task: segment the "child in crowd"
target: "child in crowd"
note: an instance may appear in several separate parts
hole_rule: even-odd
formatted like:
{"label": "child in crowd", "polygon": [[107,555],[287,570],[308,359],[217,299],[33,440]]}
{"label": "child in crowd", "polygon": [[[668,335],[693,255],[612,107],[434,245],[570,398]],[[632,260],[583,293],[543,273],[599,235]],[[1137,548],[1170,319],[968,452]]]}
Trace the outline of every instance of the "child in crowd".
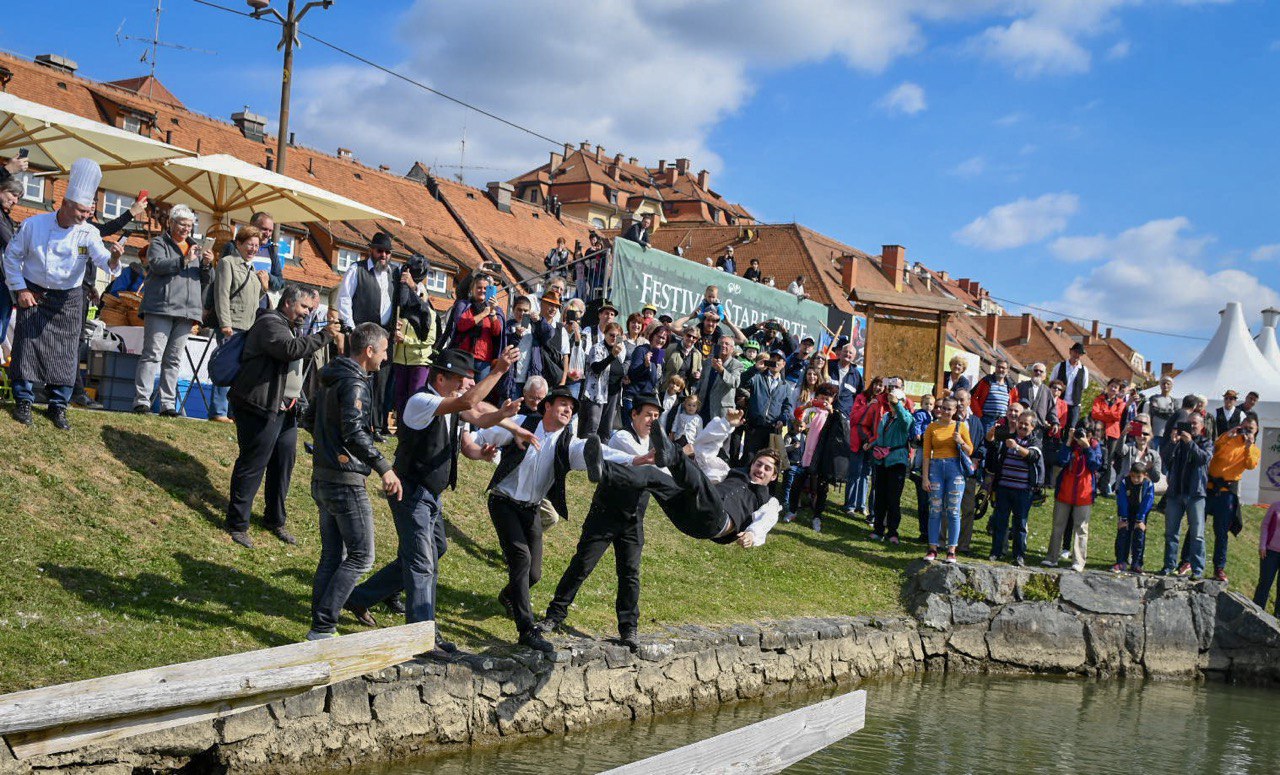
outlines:
{"label": "child in crowd", "polygon": [[994,496],[994,509],[991,521],[993,539],[991,561],[997,561],[1003,558],[1007,539],[1012,528],[1012,563],[1020,567],[1025,565],[1027,522],[1033,494],[1044,480],[1044,459],[1036,432],[1039,422],[1035,412],[1025,411],[1017,416],[1011,435],[1006,435],[1002,442],[995,442],[986,457],[987,470],[990,474]]}
{"label": "child in crowd", "polygon": [[1128,570],[1138,574],[1142,573],[1147,518],[1154,504],[1154,485],[1149,479],[1147,465],[1142,462],[1130,463],[1126,478],[1122,480],[1116,503],[1119,520],[1115,545],[1116,563],[1111,569],[1113,573],[1122,573]]}
{"label": "child in crowd", "polygon": [[685,398],[682,405],[682,409],[676,416],[672,425],[671,437],[678,445],[691,444],[698,435],[702,429],[702,421],[699,415],[701,404],[700,398],[696,395],[690,395]]}
{"label": "child in crowd", "polygon": [[792,491],[798,474],[801,470],[803,455],[807,439],[807,430],[797,421],[792,430],[785,438],[785,451],[789,465],[782,479],[782,496],[781,501],[785,511],[784,522],[789,523],[793,521],[796,513],[792,510]]}
{"label": "child in crowd", "polygon": [[[1280,569],[1280,500],[1271,504],[1262,523],[1260,533],[1260,573],[1253,600],[1260,607],[1265,609],[1272,586]],[[1280,596],[1278,594],[1274,610],[1275,616],[1280,617]]]}
{"label": "child in crowd", "polygon": [[669,377],[663,385],[662,394],[662,408],[659,422],[661,428],[665,429],[670,433],[676,416],[680,413],[677,407],[682,403],[681,396],[684,391],[686,383],[680,375],[676,374]]}
{"label": "child in crowd", "polygon": [[1057,567],[1059,554],[1070,524],[1071,541],[1070,556],[1073,571],[1083,571],[1087,557],[1088,523],[1094,498],[1095,477],[1103,464],[1103,450],[1095,430],[1084,423],[1072,433],[1066,445],[1059,452],[1059,464],[1062,468],[1055,488],[1054,525],[1046,558],[1041,564],[1046,567]]}
{"label": "child in crowd", "polygon": [[826,498],[826,484],[810,473],[814,465],[814,459],[837,389],[836,384],[824,383],[815,392],[814,398],[808,404],[797,411],[798,426],[806,436],[796,476],[802,482],[802,486],[793,488],[790,493],[791,501],[788,505],[788,511],[793,514],[798,511],[803,500],[812,509],[812,528],[817,532],[821,531],[821,514]]}
{"label": "child in crowd", "polygon": [[719,299],[719,288],[715,285],[708,285],[704,292],[704,298],[698,308],[696,315],[700,318],[709,311],[715,311],[722,321],[727,317],[723,305]]}

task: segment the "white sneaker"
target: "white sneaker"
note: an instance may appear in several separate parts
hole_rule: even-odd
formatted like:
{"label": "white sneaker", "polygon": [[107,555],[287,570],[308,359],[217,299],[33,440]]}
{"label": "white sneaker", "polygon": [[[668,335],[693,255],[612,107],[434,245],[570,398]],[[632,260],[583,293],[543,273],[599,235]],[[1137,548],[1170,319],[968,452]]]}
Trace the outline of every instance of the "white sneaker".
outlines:
{"label": "white sneaker", "polygon": [[319,632],[311,629],[307,634],[305,638],[306,641],[315,641],[331,639],[337,637],[336,632]]}
{"label": "white sneaker", "polygon": [[815,532],[821,532],[822,527],[822,523],[820,517],[814,517],[812,521],[812,527]]}
{"label": "white sneaker", "polygon": [[855,508],[850,507],[844,510],[846,517],[853,518],[857,516],[858,512]]}
{"label": "white sneaker", "polygon": [[1085,571],[1085,566],[1083,564],[1077,565],[1072,564],[1071,569],[1077,573]]}
{"label": "white sneaker", "polygon": [[1070,561],[1071,557],[1070,555],[1070,551],[1062,551],[1060,555],[1060,561]]}
{"label": "white sneaker", "polygon": [[1058,566],[1058,562],[1051,559],[1047,558],[1039,564],[1042,566],[1050,568],[1054,568]]}

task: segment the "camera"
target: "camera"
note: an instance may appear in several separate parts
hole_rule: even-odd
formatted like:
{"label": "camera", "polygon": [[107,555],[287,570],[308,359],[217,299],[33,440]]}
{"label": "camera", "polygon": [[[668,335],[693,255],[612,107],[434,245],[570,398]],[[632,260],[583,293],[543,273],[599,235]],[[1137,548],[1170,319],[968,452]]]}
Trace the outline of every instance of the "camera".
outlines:
{"label": "camera", "polygon": [[1174,431],[1190,433],[1192,432],[1192,425],[1190,421],[1183,420],[1175,423],[1174,427]]}
{"label": "camera", "polygon": [[565,312],[564,319],[566,323],[571,322],[577,322],[579,319],[579,313],[575,310],[569,310]]}

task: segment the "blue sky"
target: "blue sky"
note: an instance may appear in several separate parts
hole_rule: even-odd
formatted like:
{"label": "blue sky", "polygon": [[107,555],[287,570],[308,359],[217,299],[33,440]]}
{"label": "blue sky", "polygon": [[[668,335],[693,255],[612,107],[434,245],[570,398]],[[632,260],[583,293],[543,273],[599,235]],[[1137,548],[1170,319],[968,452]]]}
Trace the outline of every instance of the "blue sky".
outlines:
{"label": "blue sky", "polygon": [[[1222,303],[1238,298],[1250,313],[1280,301],[1280,228],[1275,213],[1280,162],[1275,146],[1280,114],[1280,12],[1264,0],[948,0],[761,2],[637,0],[587,4],[339,0],[332,9],[311,11],[303,29],[558,139],[593,142],[651,163],[684,155],[711,171],[714,188],[771,222],[796,220],[872,253],[883,243],[903,243],[909,259],[982,280],[994,295],[1116,325],[1208,337]],[[301,143],[331,151],[342,144],[369,164],[458,164],[465,126],[468,183],[508,177],[545,162],[549,144],[488,121],[305,40],[298,54],[293,126]],[[218,52],[214,55],[161,49],[158,75],[190,107],[222,118],[247,105],[275,120],[279,91],[278,29],[185,0],[166,0],[161,39]],[[116,45],[115,30],[146,37],[152,27],[152,0],[59,3],[70,26],[53,25],[34,3],[8,9],[0,23],[0,48],[23,55],[59,52],[78,61],[84,76],[107,80],[146,73],[139,42]],[[1196,341],[1121,330],[1150,360],[1188,362],[1201,346]]]}

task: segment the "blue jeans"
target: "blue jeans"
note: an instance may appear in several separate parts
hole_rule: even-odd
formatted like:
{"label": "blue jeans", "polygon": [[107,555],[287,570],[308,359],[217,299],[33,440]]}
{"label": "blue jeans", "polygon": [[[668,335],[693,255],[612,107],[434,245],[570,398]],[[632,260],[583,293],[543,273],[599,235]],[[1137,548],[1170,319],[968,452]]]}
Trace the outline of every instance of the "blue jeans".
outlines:
{"label": "blue jeans", "polygon": [[389,501],[399,541],[397,557],[356,588],[350,596],[350,605],[366,609],[402,591],[406,592],[406,624],[434,620],[438,577],[438,562],[447,549],[442,516],[438,499],[422,486],[405,483],[402,501]]}
{"label": "blue jeans", "polygon": [[850,453],[848,461],[847,473],[845,509],[853,509],[866,512],[868,508],[868,495],[867,478],[871,467],[865,453],[859,452]]}
{"label": "blue jeans", "polygon": [[[46,385],[49,400],[48,403],[50,407],[60,405],[65,408],[69,404],[73,389],[71,385]],[[28,380],[18,380],[14,379],[12,385],[15,401],[34,402],[34,383]]]}
{"label": "blue jeans", "polygon": [[[1265,556],[1260,560],[1259,579],[1253,600],[1258,606],[1265,609],[1270,594],[1271,588],[1280,570],[1280,552],[1268,550]],[[1280,596],[1277,596],[1275,607],[1275,615],[1280,618]]]}
{"label": "blue jeans", "polygon": [[792,487],[801,469],[798,463],[793,463],[788,468],[783,476],[782,483],[782,496],[780,500],[785,513],[792,513],[791,500]]}
{"label": "blue jeans", "polygon": [[1205,499],[1205,509],[1208,515],[1212,515],[1212,525],[1215,541],[1212,557],[1214,571],[1224,569],[1226,564],[1231,520],[1238,503],[1238,496],[1229,492],[1215,492],[1207,495]]}
{"label": "blue jeans", "polygon": [[372,508],[364,485],[348,485],[312,480],[312,495],[318,509],[321,551],[312,590],[312,630],[321,633],[334,633],[343,606],[362,575],[371,569],[374,559],[374,528]]}
{"label": "blue jeans", "polygon": [[1143,567],[1144,561],[1146,524],[1144,519],[1121,519],[1118,524],[1115,545],[1116,564],[1139,568]]}
{"label": "blue jeans", "polygon": [[1012,556],[1016,558],[1025,557],[1028,517],[1033,492],[1029,489],[1019,489],[997,486],[994,491],[994,510],[992,516],[993,543],[992,553],[998,557],[1003,557],[1012,517]]}
{"label": "blue jeans", "polygon": [[1177,568],[1179,555],[1179,537],[1184,513],[1188,521],[1188,534],[1189,560],[1194,575],[1203,575],[1205,564],[1204,535],[1205,515],[1205,498],[1201,496],[1166,495],[1166,534],[1164,564],[1163,569],[1168,572]]}
{"label": "blue jeans", "polygon": [[945,515],[947,523],[948,546],[957,545],[960,532],[961,507],[965,486],[965,480],[959,458],[938,458],[930,461],[929,480],[931,482],[928,533],[928,542],[931,547],[939,546],[942,520]]}
{"label": "blue jeans", "polygon": [[[228,399],[229,387],[215,386],[211,387],[210,391],[211,397],[211,403],[209,417],[229,417],[229,404]],[[215,335],[216,345],[221,345],[226,338],[219,330]]]}

